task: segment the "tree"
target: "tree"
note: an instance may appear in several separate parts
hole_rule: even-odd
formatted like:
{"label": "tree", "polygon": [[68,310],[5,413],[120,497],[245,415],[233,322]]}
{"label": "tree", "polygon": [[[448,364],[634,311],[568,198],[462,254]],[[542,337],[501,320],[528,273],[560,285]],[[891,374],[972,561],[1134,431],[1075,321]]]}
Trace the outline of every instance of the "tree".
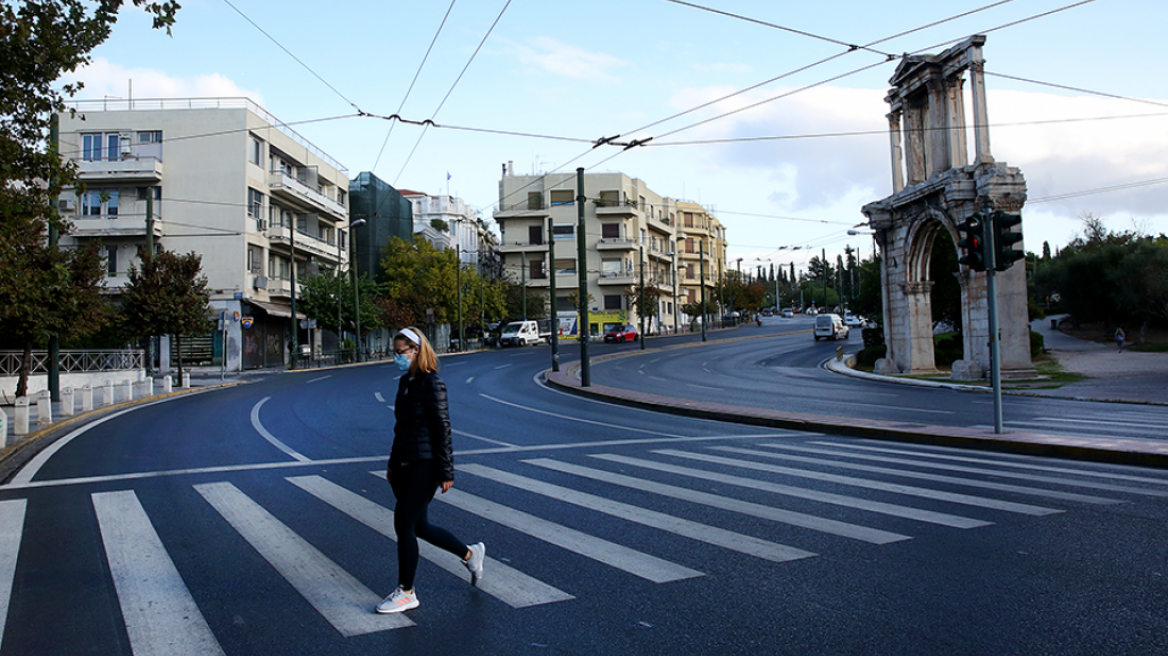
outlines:
{"label": "tree", "polygon": [[[32,339],[48,334],[62,337],[82,335],[98,327],[102,315],[99,294],[101,262],[95,251],[60,252],[50,235],[70,227],[57,215],[56,201],[63,187],[76,185],[75,165],[61,158],[48,139],[56,114],[65,111],[64,99],[82,89],[81,83],[56,86],[59,77],[91,61],[91,52],[108,38],[124,0],[44,0],[0,3],[0,271],[0,325],[9,338],[19,340],[26,350],[25,362],[30,359]],[[178,3],[132,0],[154,16],[154,27],[170,30]],[[23,365],[20,385],[27,386],[27,373]]]}
{"label": "tree", "polygon": [[644,285],[643,293],[640,285],[633,285],[626,288],[624,292],[627,305],[630,309],[634,309],[637,314],[638,318],[643,318],[647,321],[654,317],[659,317],[660,299],[666,295],[664,291],[652,283]]}
{"label": "tree", "polygon": [[160,248],[158,254],[151,256],[143,250],[141,268],[132,265],[128,274],[129,280],[123,291],[122,314],[127,330],[136,337],[171,334],[176,337],[176,347],[179,354],[179,376],[181,381],[183,370],[181,337],[202,335],[211,329],[207,278],[201,274],[201,256],[194,252],[182,255]]}
{"label": "tree", "polygon": [[383,314],[376,297],[381,293],[379,286],[367,276],[363,275],[358,278],[356,296],[351,274],[334,267],[323,267],[320,273],[309,276],[298,282],[299,294],[297,301],[298,311],[303,311],[308,318],[316,320],[318,327],[336,332],[339,336],[342,330],[356,331],[354,304],[360,302],[360,322],[363,329],[373,329],[382,327]]}
{"label": "tree", "polygon": [[382,287],[392,309],[391,316],[397,321],[387,324],[392,326],[423,325],[431,318],[436,323],[447,323],[457,313],[457,259],[454,250],[439,250],[427,241],[419,238],[408,242],[394,236],[383,249],[381,263],[385,272]]}

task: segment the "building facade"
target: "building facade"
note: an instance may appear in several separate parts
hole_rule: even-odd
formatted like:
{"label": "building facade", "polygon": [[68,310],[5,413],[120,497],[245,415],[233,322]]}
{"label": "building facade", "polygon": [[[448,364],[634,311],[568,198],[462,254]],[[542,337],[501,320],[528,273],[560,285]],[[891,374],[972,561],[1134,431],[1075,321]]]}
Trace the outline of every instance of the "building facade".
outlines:
{"label": "building facade", "polygon": [[[61,245],[101,242],[108,265],[107,291],[115,297],[128,281],[128,271],[139,264],[138,248],[145,246],[147,199],[152,199],[153,242],[170,251],[199,253],[216,314],[227,314],[222,331],[195,342],[207,342],[215,360],[232,369],[280,365],[288,361],[292,332],[293,266],[298,280],[319,270],[321,265],[337,266],[348,260],[349,180],[344,166],[253,102],[243,98],[204,98],[196,99],[81,101],[74,103],[78,115],[61,117],[60,153],[76,162],[84,189],[67,190],[60,200],[63,215],[75,225]],[[307,328],[298,328],[297,343],[319,345],[319,335]]]}
{"label": "building facade", "polygon": [[[437,247],[444,249],[457,249],[460,254],[460,261],[465,265],[477,266],[480,260],[481,232],[487,228],[481,219],[479,211],[467,205],[463,199],[448,195],[429,195],[425,193],[411,190],[403,190],[402,194],[411,202],[414,221],[413,231],[429,241]],[[445,229],[435,227],[435,223],[446,226]]]}
{"label": "building facade", "polygon": [[385,272],[381,264],[382,250],[394,236],[409,243],[413,237],[413,226],[412,203],[397,190],[370,172],[362,172],[349,182],[350,208],[350,226],[363,219],[366,223],[357,225],[351,229],[353,237],[353,261],[358,273],[379,281]]}
{"label": "building facade", "polygon": [[[717,291],[726,263],[726,248],[725,229],[711,211],[699,204],[688,201],[677,201],[676,205],[678,233],[679,269],[679,302],[683,307],[688,304],[700,304],[702,300],[702,286],[704,281],[706,307],[713,308],[721,306]],[[680,320],[683,324],[691,323],[699,318],[682,312]],[[710,309],[711,314],[717,311]]]}
{"label": "building facade", "polygon": [[494,216],[502,233],[499,249],[504,271],[509,277],[534,289],[550,290],[550,275],[556,275],[556,299],[549,299],[553,312],[568,313],[576,311],[580,287],[578,269],[582,266],[586,272],[590,333],[596,335],[618,323],[640,324],[635,296],[642,282],[659,292],[653,311],[644,318],[647,332],[674,332],[681,323],[678,302],[684,295],[677,269],[686,261],[679,249],[678,203],[649,189],[645,182],[618,172],[584,175],[585,262],[578,262],[577,239],[578,210],[575,174],[515,175],[507,165],[499,186],[500,202]]}

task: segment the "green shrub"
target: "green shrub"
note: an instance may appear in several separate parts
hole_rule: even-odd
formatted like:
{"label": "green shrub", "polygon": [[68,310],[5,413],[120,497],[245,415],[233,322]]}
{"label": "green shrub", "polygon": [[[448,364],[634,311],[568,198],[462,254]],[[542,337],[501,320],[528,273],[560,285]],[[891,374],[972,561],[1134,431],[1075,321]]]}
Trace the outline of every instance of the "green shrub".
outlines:
{"label": "green shrub", "polygon": [[1044,342],[1044,336],[1041,334],[1030,330],[1030,353],[1032,358],[1040,355],[1045,351]]}
{"label": "green shrub", "polygon": [[859,367],[869,368],[874,367],[876,361],[886,356],[887,348],[885,344],[878,344],[880,345],[866,347],[857,354],[856,359],[856,365]]}
{"label": "green shrub", "polygon": [[951,367],[954,361],[962,359],[964,354],[962,340],[960,334],[951,332],[934,336],[934,359],[936,367]]}

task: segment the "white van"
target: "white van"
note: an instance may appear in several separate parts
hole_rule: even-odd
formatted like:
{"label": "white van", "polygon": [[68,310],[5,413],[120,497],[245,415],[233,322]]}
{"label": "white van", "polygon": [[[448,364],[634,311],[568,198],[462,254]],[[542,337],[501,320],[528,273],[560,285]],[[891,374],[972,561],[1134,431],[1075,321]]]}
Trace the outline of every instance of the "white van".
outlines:
{"label": "white van", "polygon": [[849,336],[849,328],[838,314],[824,313],[826,314],[820,314],[816,317],[814,331],[814,338],[817,342],[820,338],[836,340],[837,339],[847,339]]}
{"label": "white van", "polygon": [[512,322],[506,325],[501,332],[499,342],[500,346],[523,346],[540,343],[541,339],[538,323],[533,320],[525,320]]}

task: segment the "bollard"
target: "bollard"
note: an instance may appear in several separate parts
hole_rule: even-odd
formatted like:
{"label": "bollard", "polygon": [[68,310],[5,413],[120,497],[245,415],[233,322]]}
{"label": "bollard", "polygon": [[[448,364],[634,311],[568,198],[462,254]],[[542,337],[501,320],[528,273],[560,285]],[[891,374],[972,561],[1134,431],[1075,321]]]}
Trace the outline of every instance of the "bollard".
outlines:
{"label": "bollard", "polygon": [[103,407],[111,404],[113,392],[112,383],[107,381],[97,388],[97,407]]}
{"label": "bollard", "polygon": [[0,446],[7,446],[8,442],[7,438],[8,434],[8,422],[7,413],[0,409]]}
{"label": "bollard", "polygon": [[65,387],[60,390],[60,401],[59,410],[61,417],[69,417],[73,416],[75,411],[74,398],[74,390],[70,387]]}
{"label": "bollard", "polygon": [[133,392],[132,384],[130,380],[124,380],[121,385],[122,389],[122,401],[125,402],[132,401],[134,397]]}
{"label": "bollard", "polygon": [[190,373],[185,371],[182,375],[182,382],[181,387],[188,390],[191,386]]}
{"label": "bollard", "polygon": [[162,394],[169,394],[173,392],[172,385],[172,380],[170,376],[166,375],[161,378],[161,384],[160,386]]}
{"label": "bollard", "polygon": [[37,422],[39,425],[52,424],[52,408],[50,391],[46,389],[36,393],[37,409]]}
{"label": "bollard", "polygon": [[147,396],[154,396],[154,377],[147,377],[144,382],[144,388]]}
{"label": "bollard", "polygon": [[80,388],[82,412],[87,412],[93,410],[93,390],[91,386],[87,384]]}
{"label": "bollard", "polygon": [[27,396],[16,398],[14,417],[14,434],[17,436],[23,436],[28,434],[29,430],[29,400]]}

